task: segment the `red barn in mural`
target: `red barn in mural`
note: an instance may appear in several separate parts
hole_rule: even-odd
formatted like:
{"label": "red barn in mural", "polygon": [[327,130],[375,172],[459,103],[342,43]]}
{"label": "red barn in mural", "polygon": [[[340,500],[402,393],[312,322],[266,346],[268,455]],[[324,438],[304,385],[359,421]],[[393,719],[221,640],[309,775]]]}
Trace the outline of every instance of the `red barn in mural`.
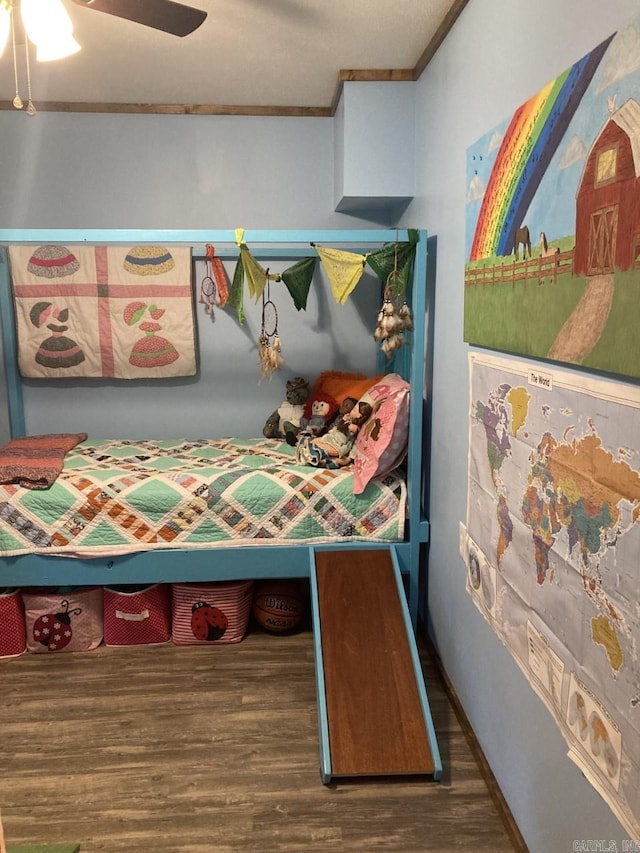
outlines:
{"label": "red barn in mural", "polygon": [[612,114],[590,150],[577,194],[574,260],[574,275],[595,275],[612,273],[616,269],[624,271],[632,267],[636,254],[636,241],[640,239],[640,103],[630,99]]}

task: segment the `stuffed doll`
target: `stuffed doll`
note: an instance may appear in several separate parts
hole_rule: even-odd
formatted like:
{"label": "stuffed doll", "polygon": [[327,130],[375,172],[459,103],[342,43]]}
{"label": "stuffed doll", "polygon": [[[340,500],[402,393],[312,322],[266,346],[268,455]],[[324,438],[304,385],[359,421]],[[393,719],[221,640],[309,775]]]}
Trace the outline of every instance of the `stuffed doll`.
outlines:
{"label": "stuffed doll", "polygon": [[263,429],[263,435],[267,438],[285,438],[285,422],[290,424],[297,429],[304,414],[304,405],[309,396],[309,383],[301,377],[296,377],[287,381],[286,386],[286,398],[267,420]]}
{"label": "stuffed doll", "polygon": [[303,415],[298,426],[290,422],[284,424],[286,441],[290,446],[295,446],[301,432],[311,436],[319,436],[328,429],[339,410],[339,404],[333,397],[323,392],[316,392],[305,402]]}
{"label": "stuffed doll", "polygon": [[302,432],[299,436],[296,448],[296,461],[300,464],[333,469],[344,467],[351,464],[352,460],[350,454],[361,426],[368,420],[373,411],[372,406],[365,402],[359,402],[347,397],[342,406],[349,410],[337,418],[333,425],[324,435],[315,437]]}

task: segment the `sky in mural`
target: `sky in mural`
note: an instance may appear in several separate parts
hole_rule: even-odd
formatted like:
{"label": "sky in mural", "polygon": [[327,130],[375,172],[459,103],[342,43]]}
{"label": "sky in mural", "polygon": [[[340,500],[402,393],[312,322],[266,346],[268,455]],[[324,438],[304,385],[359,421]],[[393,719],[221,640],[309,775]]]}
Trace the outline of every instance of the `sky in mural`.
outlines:
{"label": "sky in mural", "polygon": [[[536,102],[536,95],[517,116],[525,132],[533,139],[538,132],[540,143],[549,131],[553,109],[559,114],[569,86],[574,86],[581,97],[548,164],[534,180],[521,187],[520,206],[515,215],[520,221],[513,224],[528,226],[534,245],[543,230],[549,242],[575,233],[575,209],[576,195],[589,150],[611,114],[631,98],[640,101],[640,18],[559,75],[538,93],[540,106]],[[477,252],[481,243],[480,227],[490,208],[495,206],[488,202],[498,179],[500,151],[506,134],[514,135],[514,120],[517,111],[467,149],[466,260],[484,255]],[[497,254],[509,254],[513,249],[496,235],[493,244]],[[490,238],[485,235],[484,246],[490,245]],[[539,116],[536,132],[534,114]],[[547,122],[541,110],[547,109]],[[517,187],[512,175],[511,188]],[[509,192],[502,192],[503,203]]]}

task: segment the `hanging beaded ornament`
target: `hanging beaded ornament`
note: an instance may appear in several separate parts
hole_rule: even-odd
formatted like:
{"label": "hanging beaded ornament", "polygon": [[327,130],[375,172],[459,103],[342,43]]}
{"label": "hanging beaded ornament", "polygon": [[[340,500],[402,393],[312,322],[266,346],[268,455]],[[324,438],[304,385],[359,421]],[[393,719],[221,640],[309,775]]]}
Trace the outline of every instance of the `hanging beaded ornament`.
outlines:
{"label": "hanging beaded ornament", "polygon": [[270,286],[267,269],[267,276],[266,299],[264,289],[262,295],[262,307],[261,330],[258,345],[259,362],[261,366],[260,380],[270,376],[284,364],[281,343],[278,331],[278,314],[276,306],[270,297]]}
{"label": "hanging beaded ornament", "polygon": [[390,359],[394,352],[405,343],[404,331],[413,331],[413,321],[410,309],[406,301],[406,282],[397,267],[397,243],[396,245],[394,267],[387,278],[385,287],[383,304],[378,314],[376,327],[373,334],[374,340],[378,342],[387,359]]}

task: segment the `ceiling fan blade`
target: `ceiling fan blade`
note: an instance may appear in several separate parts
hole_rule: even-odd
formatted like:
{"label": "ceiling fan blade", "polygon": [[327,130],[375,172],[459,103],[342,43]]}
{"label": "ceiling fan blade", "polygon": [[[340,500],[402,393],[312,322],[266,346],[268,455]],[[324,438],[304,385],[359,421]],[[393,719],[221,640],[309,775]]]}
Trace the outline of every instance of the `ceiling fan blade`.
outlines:
{"label": "ceiling fan blade", "polygon": [[99,11],[178,36],[187,36],[201,25],[207,16],[205,11],[170,0],[73,0],[77,5]]}

